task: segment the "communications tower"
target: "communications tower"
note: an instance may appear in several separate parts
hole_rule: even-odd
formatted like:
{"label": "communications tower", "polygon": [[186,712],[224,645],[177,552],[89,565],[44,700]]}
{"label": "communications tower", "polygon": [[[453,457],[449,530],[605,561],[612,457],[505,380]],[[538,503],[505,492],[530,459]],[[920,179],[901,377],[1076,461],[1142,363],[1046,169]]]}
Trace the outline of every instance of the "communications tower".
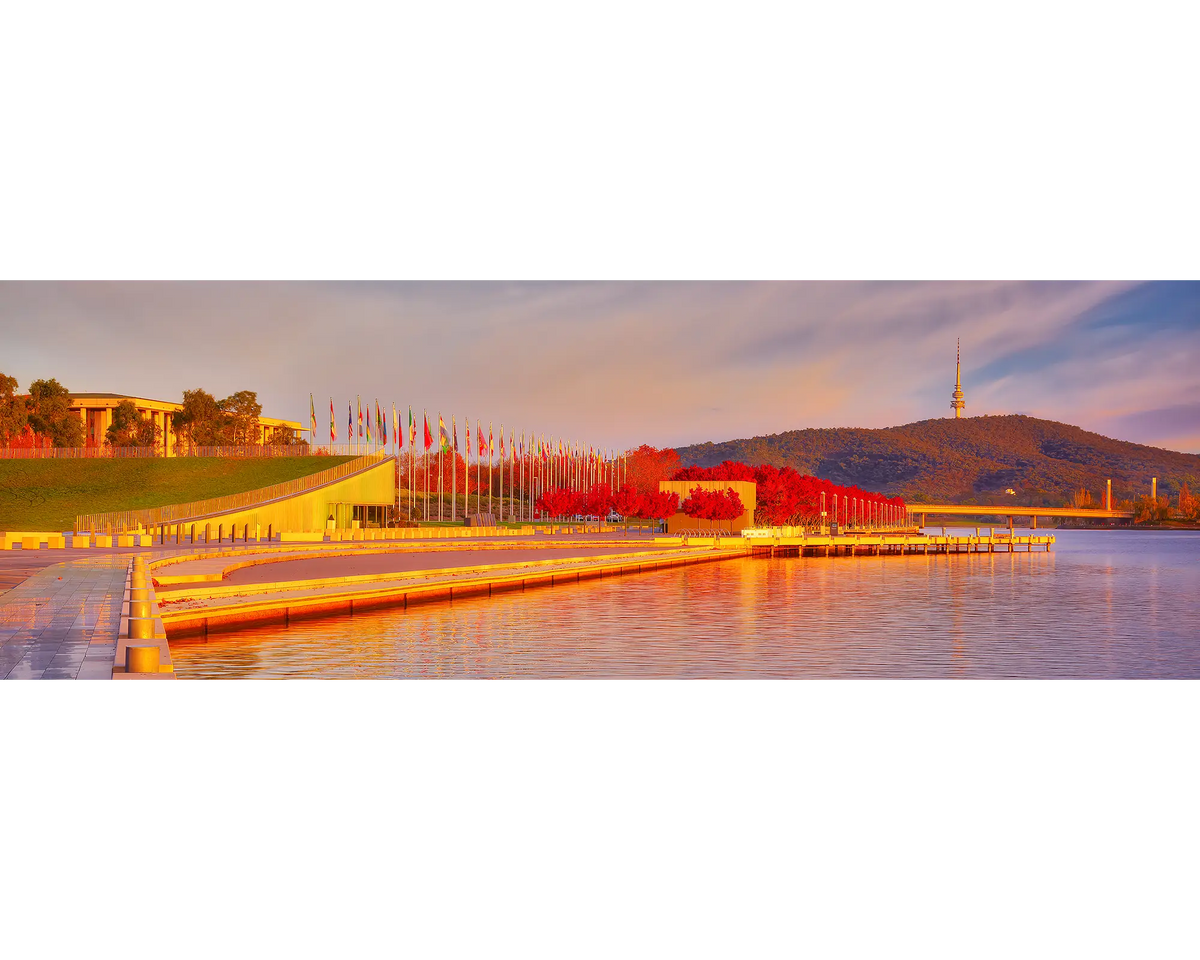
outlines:
{"label": "communications tower", "polygon": [[955,418],[961,418],[965,407],[965,400],[961,385],[961,359],[960,340],[956,340],[956,383],[954,392],[952,396],[952,401],[951,406],[954,411]]}

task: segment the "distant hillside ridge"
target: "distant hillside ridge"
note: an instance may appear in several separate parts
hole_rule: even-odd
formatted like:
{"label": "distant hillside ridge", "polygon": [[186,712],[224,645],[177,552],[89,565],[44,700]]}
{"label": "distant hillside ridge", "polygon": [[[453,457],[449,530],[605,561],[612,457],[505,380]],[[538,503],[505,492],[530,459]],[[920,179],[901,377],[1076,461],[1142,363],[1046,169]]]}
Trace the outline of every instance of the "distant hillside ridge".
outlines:
{"label": "distant hillside ridge", "polygon": [[1200,486],[1200,455],[1182,453],[1109,438],[1072,425],[1020,415],[931,419],[883,429],[850,428],[802,429],[768,436],[676,447],[683,465],[713,466],[725,460],[792,466],[798,471],[843,485],[854,485],[914,502],[993,503],[1058,506],[1068,503],[1076,490],[1088,490],[1099,504],[1107,479],[1112,479],[1114,504],[1150,494],[1151,477],[1158,477],[1158,494],[1176,500],[1181,484],[1186,483],[1194,494]]}

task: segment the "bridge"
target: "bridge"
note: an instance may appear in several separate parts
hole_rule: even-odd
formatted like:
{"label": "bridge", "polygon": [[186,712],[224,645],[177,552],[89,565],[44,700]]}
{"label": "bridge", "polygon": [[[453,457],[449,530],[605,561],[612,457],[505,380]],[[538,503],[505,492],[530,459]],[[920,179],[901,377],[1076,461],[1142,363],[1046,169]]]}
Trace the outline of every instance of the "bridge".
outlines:
{"label": "bridge", "polygon": [[990,516],[1006,516],[1011,520],[1015,517],[1027,517],[1031,519],[1031,527],[1036,528],[1038,517],[1105,520],[1115,519],[1130,520],[1134,517],[1132,511],[1095,508],[1051,507],[1029,507],[999,504],[983,505],[930,504],[907,504],[911,516],[919,517],[921,526],[925,525],[926,516],[931,514],[975,517]]}

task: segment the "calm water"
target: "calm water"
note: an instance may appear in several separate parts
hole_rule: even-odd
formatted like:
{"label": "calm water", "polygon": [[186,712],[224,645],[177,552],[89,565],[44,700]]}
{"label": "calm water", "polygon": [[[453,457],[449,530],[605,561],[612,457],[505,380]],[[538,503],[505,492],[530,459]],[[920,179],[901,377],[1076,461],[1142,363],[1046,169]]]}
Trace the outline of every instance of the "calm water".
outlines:
{"label": "calm water", "polygon": [[928,558],[746,559],[518,593],[262,628],[170,644],[179,677],[1126,677],[1200,677],[1200,532],[1060,531],[1053,552]]}

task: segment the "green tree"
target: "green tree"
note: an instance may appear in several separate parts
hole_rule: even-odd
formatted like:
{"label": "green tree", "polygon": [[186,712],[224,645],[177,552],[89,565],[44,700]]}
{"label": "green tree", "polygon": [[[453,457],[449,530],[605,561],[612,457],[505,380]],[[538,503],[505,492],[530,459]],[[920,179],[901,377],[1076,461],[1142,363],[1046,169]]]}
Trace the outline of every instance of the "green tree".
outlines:
{"label": "green tree", "polygon": [[172,414],[172,427],[176,437],[176,447],[179,451],[192,446],[213,446],[222,444],[225,425],[225,416],[215,398],[203,389],[184,390],[182,409]]}
{"label": "green tree", "polygon": [[18,386],[18,380],[0,373],[0,445],[8,445],[19,436],[26,426],[28,419],[25,397],[17,396],[15,392]]}
{"label": "green tree", "polygon": [[123,400],[113,411],[112,422],[106,432],[106,440],[113,447],[126,447],[130,446],[141,447],[158,446],[161,439],[161,428],[149,418],[142,418],[138,412],[134,403],[129,400]]}
{"label": "green tree", "polygon": [[54,379],[34,381],[30,387],[28,422],[34,432],[50,439],[55,447],[78,447],[83,445],[85,432],[81,418],[70,411],[70,395],[68,390]]}
{"label": "green tree", "polygon": [[220,401],[219,406],[226,419],[226,441],[233,445],[247,445],[259,443],[260,434],[259,425],[262,409],[255,391],[240,391]]}

